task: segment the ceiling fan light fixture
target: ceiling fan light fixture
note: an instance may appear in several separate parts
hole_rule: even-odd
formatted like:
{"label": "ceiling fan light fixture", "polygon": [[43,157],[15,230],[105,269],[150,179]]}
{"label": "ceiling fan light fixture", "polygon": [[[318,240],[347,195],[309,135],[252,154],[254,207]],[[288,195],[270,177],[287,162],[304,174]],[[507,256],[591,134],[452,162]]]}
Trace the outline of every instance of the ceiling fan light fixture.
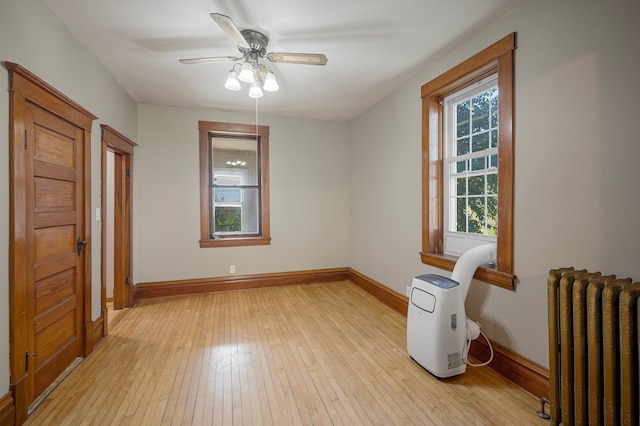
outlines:
{"label": "ceiling fan light fixture", "polygon": [[247,61],[245,61],[242,66],[240,73],[237,78],[241,81],[249,83],[253,83],[256,81],[254,73],[254,69],[251,63]]}
{"label": "ceiling fan light fixture", "polygon": [[274,73],[270,70],[265,76],[265,78],[263,88],[266,91],[273,92],[279,90],[279,86],[275,77]]}
{"label": "ceiling fan light fixture", "polygon": [[254,81],[251,86],[250,90],[249,91],[249,97],[255,98],[259,98],[263,96],[263,92],[259,85],[257,81]]}
{"label": "ceiling fan light fixture", "polygon": [[276,62],[293,64],[316,65],[322,66],[327,64],[327,58],[324,54],[310,53],[298,53],[268,52],[267,48],[269,41],[269,37],[260,31],[249,29],[240,30],[229,16],[218,13],[211,13],[210,16],[233,42],[241,53],[242,57],[222,56],[193,58],[187,59],[179,59],[180,63],[191,64],[226,61],[230,60],[236,62],[229,73],[224,88],[235,91],[241,90],[240,81],[251,84],[249,97],[258,98],[264,95],[263,90],[271,92],[279,90],[279,86],[273,73],[268,66],[260,63],[262,59]]}
{"label": "ceiling fan light fixture", "polygon": [[233,91],[237,91],[241,90],[241,86],[236,72],[232,69],[229,73],[225,84],[225,88],[226,88]]}

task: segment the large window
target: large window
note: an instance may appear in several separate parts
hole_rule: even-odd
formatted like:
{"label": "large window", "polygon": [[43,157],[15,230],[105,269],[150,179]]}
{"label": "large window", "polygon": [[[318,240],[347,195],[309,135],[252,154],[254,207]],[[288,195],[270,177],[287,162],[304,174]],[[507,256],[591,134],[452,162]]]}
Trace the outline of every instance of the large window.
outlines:
{"label": "large window", "polygon": [[443,269],[452,270],[458,257],[470,248],[488,242],[497,242],[497,258],[495,266],[480,267],[476,273],[476,278],[504,287],[513,288],[514,277],[513,270],[513,52],[515,48],[515,32],[422,86],[423,119],[423,243],[421,258],[423,262]]}
{"label": "large window", "polygon": [[250,245],[270,244],[269,225],[268,156],[268,138],[269,130],[267,126],[258,126],[200,121],[199,125],[200,141],[201,234],[200,245],[204,247]]}

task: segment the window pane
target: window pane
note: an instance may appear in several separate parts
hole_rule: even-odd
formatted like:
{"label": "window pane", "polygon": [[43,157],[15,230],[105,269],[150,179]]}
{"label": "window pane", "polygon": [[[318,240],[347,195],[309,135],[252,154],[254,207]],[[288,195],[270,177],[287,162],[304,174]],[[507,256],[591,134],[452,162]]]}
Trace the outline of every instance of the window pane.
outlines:
{"label": "window pane", "polygon": [[214,227],[217,232],[227,233],[230,232],[241,232],[241,206],[233,207],[215,206],[215,222]]}
{"label": "window pane", "polygon": [[469,135],[469,119],[470,115],[469,106],[469,101],[459,103],[456,107],[457,138]]}
{"label": "window pane", "polygon": [[459,173],[466,171],[466,160],[464,161],[460,161],[456,162],[456,172]]}
{"label": "window pane", "polygon": [[241,188],[214,188],[214,202],[219,203],[241,203]]}
{"label": "window pane", "polygon": [[212,138],[211,142],[212,146],[212,165],[214,176],[225,174],[234,174],[242,177],[241,182],[214,181],[214,185],[258,185],[259,172],[258,163],[257,141],[253,138],[249,139],[239,138]]}
{"label": "window pane", "polygon": [[497,173],[487,174],[487,194],[497,194]]}
{"label": "window pane", "polygon": [[489,235],[496,235],[497,231],[497,197],[487,197],[487,229],[486,233]]}
{"label": "window pane", "polygon": [[259,195],[259,190],[256,188],[221,188],[213,187],[213,210],[212,227],[214,235],[227,234],[255,234],[259,233],[260,202]]}
{"label": "window pane", "polygon": [[490,167],[493,168],[498,168],[498,155],[496,154],[490,156]]}
{"label": "window pane", "polygon": [[489,117],[490,107],[489,109],[490,92],[486,92],[477,96],[472,99],[472,132],[474,133],[489,130]]}
{"label": "window pane", "polygon": [[466,212],[467,214],[466,198],[464,197],[462,198],[457,198],[456,203],[456,232],[466,232]]}
{"label": "window pane", "polygon": [[463,155],[469,153],[469,137],[464,137],[466,138],[462,138],[457,141],[457,155]]}
{"label": "window pane", "polygon": [[230,171],[228,172],[214,173],[213,183],[214,185],[231,186],[238,186],[243,185],[243,178],[241,172]]}
{"label": "window pane", "polygon": [[471,170],[474,171],[483,170],[486,168],[485,161],[486,157],[481,157],[479,158],[475,158],[471,159]]}
{"label": "window pane", "polygon": [[498,90],[499,89],[495,88],[491,91],[491,128],[497,128],[498,126]]}
{"label": "window pane", "polygon": [[462,195],[466,195],[466,190],[467,192],[466,185],[466,178],[462,177],[464,178],[457,178],[456,180],[456,184],[457,190],[456,192],[458,196]]}
{"label": "window pane", "polygon": [[468,195],[484,195],[485,191],[485,175],[479,176],[472,176],[468,178]]}
{"label": "window pane", "polygon": [[469,198],[469,204],[468,231],[470,233],[479,234],[483,234],[483,230],[485,227],[485,207],[484,198]]}
{"label": "window pane", "polygon": [[491,133],[491,148],[496,148],[498,145],[498,131],[496,130],[492,130]]}
{"label": "window pane", "polygon": [[484,150],[489,149],[489,132],[485,132],[472,136],[472,152],[478,152]]}

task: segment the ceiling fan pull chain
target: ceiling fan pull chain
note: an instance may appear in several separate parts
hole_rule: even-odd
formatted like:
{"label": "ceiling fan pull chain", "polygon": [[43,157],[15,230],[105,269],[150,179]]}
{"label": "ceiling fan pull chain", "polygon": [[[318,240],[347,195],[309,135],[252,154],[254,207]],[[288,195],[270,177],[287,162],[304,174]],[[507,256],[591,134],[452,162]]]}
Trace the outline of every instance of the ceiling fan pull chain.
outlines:
{"label": "ceiling fan pull chain", "polygon": [[259,135],[258,130],[258,98],[255,98],[255,125],[256,129],[255,131],[256,135],[256,139],[258,139]]}

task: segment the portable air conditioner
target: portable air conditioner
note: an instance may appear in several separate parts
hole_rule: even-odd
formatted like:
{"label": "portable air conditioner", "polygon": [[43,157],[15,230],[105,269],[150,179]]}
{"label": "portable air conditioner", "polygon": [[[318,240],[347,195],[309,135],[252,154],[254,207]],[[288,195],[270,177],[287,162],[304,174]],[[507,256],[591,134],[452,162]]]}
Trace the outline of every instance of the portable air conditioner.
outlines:
{"label": "portable air conditioner", "polygon": [[460,257],[454,268],[451,278],[433,274],[420,275],[414,278],[411,286],[407,322],[407,350],[411,358],[435,376],[445,378],[465,373],[467,364],[467,358],[470,342],[480,336],[480,325],[466,317],[464,303],[471,280],[477,267],[495,259],[496,248],[494,244],[487,244],[470,250]]}

